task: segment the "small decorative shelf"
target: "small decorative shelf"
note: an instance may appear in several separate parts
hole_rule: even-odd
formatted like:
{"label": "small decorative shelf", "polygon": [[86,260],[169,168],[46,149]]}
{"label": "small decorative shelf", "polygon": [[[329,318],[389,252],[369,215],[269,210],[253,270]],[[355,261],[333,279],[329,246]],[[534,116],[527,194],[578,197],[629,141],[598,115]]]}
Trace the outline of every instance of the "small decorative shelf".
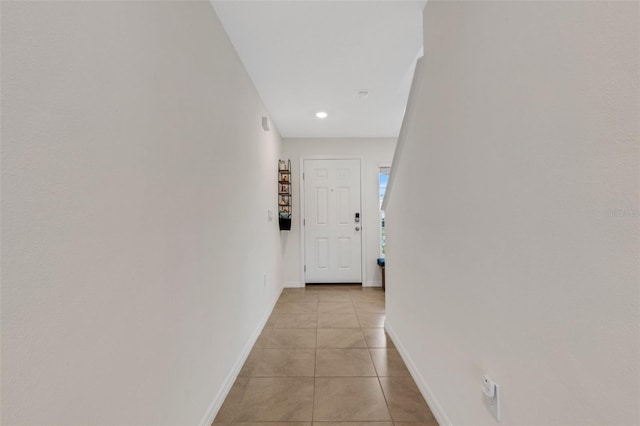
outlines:
{"label": "small decorative shelf", "polygon": [[291,175],[291,160],[278,160],[278,212],[279,226],[280,230],[291,230],[292,206]]}

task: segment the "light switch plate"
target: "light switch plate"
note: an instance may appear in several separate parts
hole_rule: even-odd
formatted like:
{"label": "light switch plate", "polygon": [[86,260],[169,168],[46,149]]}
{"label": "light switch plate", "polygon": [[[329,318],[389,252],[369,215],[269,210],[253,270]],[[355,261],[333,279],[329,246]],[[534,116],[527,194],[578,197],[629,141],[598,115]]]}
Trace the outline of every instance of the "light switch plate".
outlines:
{"label": "light switch plate", "polygon": [[495,418],[500,421],[501,417],[500,396],[500,388],[498,384],[494,381],[488,375],[484,375],[482,379],[482,390],[484,395],[484,399],[488,409]]}

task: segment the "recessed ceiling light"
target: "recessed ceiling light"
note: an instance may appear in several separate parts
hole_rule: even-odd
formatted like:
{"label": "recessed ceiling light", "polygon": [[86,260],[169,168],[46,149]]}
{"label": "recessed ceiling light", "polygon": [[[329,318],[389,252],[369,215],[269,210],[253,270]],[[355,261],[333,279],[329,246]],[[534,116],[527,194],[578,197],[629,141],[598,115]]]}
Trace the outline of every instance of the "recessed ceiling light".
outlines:
{"label": "recessed ceiling light", "polygon": [[356,92],[356,96],[361,99],[365,98],[369,96],[369,92],[366,90],[360,90]]}
{"label": "recessed ceiling light", "polygon": [[323,119],[327,118],[328,114],[326,112],[322,111],[316,113],[316,117],[320,119]]}

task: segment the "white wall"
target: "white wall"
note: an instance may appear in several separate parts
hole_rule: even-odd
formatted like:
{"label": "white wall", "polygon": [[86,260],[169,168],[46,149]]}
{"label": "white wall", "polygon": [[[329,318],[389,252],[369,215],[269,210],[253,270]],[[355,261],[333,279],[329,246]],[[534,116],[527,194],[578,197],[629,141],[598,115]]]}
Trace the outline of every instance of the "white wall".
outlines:
{"label": "white wall", "polygon": [[639,2],[454,2],[431,0],[424,9],[425,53],[420,85],[401,146],[402,153],[392,175],[392,187],[387,201],[387,324],[441,422],[457,424],[497,424],[483,401],[480,384],[483,373],[489,373],[502,386],[503,425],[579,424],[622,425],[640,424],[638,225],[640,216],[638,168],[639,150]]}
{"label": "white wall", "polygon": [[[208,2],[2,2],[2,424],[195,424],[211,416],[221,399],[234,367],[282,288],[282,256],[277,222],[267,222],[267,209],[276,209],[276,167],[282,144],[276,130],[266,133],[260,128],[264,107]],[[268,274],[268,284],[263,289],[263,272]]]}
{"label": "white wall", "polygon": [[284,280],[286,286],[295,287],[303,285],[301,274],[300,226],[301,222],[300,209],[300,157],[322,155],[363,157],[364,180],[361,184],[363,235],[363,255],[365,259],[366,268],[363,272],[363,286],[381,286],[381,276],[376,260],[380,255],[379,190],[379,163],[391,164],[396,143],[394,138],[294,138],[284,139],[283,148],[283,158],[291,159],[292,165],[293,216],[291,231],[284,233],[285,243],[285,255]]}

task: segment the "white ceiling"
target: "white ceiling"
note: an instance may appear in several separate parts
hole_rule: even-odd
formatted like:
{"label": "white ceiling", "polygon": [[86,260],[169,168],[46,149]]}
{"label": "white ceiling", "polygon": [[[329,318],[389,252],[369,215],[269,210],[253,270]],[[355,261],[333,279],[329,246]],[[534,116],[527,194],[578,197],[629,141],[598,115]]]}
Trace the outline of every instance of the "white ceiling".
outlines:
{"label": "white ceiling", "polygon": [[[272,1],[212,0],[214,7],[266,106],[273,121],[283,137],[394,137],[398,135],[409,91],[416,59],[422,55],[422,10],[426,1],[389,0],[385,1],[305,0]],[[315,113],[322,110],[330,115],[322,121],[315,117]],[[366,89],[370,95],[360,99],[355,93]]]}

